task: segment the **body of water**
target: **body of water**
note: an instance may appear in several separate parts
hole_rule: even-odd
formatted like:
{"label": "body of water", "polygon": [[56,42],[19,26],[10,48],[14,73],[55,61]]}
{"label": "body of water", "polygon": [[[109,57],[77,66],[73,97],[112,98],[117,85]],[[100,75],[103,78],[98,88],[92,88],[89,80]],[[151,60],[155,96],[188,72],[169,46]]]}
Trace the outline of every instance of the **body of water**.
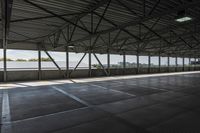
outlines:
{"label": "body of water", "polygon": [[[10,70],[37,70],[38,68],[38,62],[25,62],[11,61],[7,61],[7,69]],[[57,69],[55,65],[54,66],[53,62],[42,62],[41,65],[42,69]],[[56,63],[58,64],[61,69],[65,69],[66,67],[66,62],[62,61],[57,61]],[[78,62],[69,62],[69,66],[71,70],[72,69],[76,66]],[[79,66],[80,69],[88,68],[88,64],[85,63],[81,63]],[[0,69],[3,69],[3,63],[4,62],[0,61]]]}

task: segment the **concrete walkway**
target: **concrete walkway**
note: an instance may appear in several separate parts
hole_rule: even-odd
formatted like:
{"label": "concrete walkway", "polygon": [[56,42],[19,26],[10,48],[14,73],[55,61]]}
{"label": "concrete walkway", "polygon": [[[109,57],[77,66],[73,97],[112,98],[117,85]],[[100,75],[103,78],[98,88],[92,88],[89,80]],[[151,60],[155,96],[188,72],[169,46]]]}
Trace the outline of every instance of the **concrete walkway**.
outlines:
{"label": "concrete walkway", "polygon": [[185,73],[157,74],[149,76],[150,75],[122,76],[98,78],[63,80],[40,81],[30,82],[16,82],[0,84],[1,120],[1,133],[146,133],[154,133],[189,132],[200,132],[200,126],[199,128],[200,118],[200,72],[189,72]]}

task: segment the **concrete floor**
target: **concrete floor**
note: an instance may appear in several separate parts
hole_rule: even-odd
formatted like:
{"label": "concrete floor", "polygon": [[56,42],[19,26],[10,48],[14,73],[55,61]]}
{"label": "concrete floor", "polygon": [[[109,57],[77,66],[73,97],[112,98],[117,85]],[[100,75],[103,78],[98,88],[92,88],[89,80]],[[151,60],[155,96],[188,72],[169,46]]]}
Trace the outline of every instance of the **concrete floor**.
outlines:
{"label": "concrete floor", "polygon": [[172,133],[170,132],[183,133],[200,132],[200,83],[200,72],[194,72],[196,73],[165,74],[149,76],[132,76],[112,77],[69,80],[58,80],[34,82],[19,82],[3,84],[0,85],[0,105],[2,109],[1,118],[2,118],[1,133],[84,133],[162,133]]}

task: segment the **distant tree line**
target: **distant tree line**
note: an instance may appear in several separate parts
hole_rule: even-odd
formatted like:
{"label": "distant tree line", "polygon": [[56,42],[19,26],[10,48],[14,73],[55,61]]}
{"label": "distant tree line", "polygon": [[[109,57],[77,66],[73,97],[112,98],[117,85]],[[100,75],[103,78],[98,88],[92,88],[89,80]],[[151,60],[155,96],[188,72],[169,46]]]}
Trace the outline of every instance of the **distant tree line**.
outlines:
{"label": "distant tree line", "polygon": [[[6,61],[11,61],[24,62],[35,62],[39,60],[35,58],[29,59],[18,59],[14,60],[9,58],[6,58]],[[41,61],[47,62],[52,60],[49,58],[41,58]],[[0,61],[3,61],[3,58],[0,58]]]}
{"label": "distant tree line", "polygon": [[[119,62],[116,64],[110,64],[110,67],[113,68],[123,68],[123,62]],[[137,63],[133,62],[134,63],[127,62],[125,63],[127,68],[133,68],[137,67]],[[148,64],[144,63],[139,63],[139,67],[144,68],[148,67]],[[101,69],[101,66],[98,64],[93,64],[92,67],[97,69]],[[151,67],[158,67],[158,63],[157,65],[152,63],[151,62]],[[161,64],[162,67],[167,67],[167,64]],[[171,63],[170,67],[174,67],[177,65],[172,65]],[[191,64],[185,64],[185,66],[189,66]],[[102,65],[105,67],[107,67],[107,64]],[[178,64],[178,66],[182,66],[183,65]]]}

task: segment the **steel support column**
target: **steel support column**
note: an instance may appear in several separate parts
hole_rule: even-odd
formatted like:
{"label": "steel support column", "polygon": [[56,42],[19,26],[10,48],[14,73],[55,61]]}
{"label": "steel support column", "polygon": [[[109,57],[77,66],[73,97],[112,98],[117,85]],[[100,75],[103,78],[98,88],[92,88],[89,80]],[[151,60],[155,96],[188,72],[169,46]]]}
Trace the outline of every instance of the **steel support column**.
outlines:
{"label": "steel support column", "polygon": [[138,75],[140,71],[139,68],[139,52],[137,52],[137,57],[136,55],[137,59],[137,73]]}
{"label": "steel support column", "polygon": [[124,51],[123,53],[123,74],[125,74],[126,66],[126,55]]}
{"label": "steel support column", "polygon": [[107,69],[109,76],[111,74],[110,69],[110,51],[108,49],[107,54]]}
{"label": "steel support column", "polygon": [[71,27],[67,26],[67,38],[65,38],[65,36],[63,32],[62,31],[63,35],[63,36],[67,44],[66,49],[66,73],[65,71],[66,78],[70,78],[69,67],[69,51],[68,40],[69,42],[71,38],[70,35],[70,28]]}
{"label": "steel support column", "polygon": [[[88,53],[88,66],[89,64],[88,68],[89,66],[89,71],[88,76],[91,77],[92,76],[91,63],[91,57],[92,43],[92,38],[90,38],[90,45]],[[91,31],[93,31],[93,16],[92,14],[91,21]]]}
{"label": "steel support column", "polygon": [[167,60],[167,64],[168,72],[170,72],[170,58],[168,54]]}
{"label": "steel support column", "polygon": [[189,57],[189,71],[191,71],[191,57]]}
{"label": "steel support column", "polygon": [[175,58],[175,69],[176,73],[178,69],[177,66],[178,68],[177,56]]}
{"label": "steel support column", "polygon": [[69,56],[68,45],[66,48],[66,77],[69,78]]}
{"label": "steel support column", "polygon": [[148,58],[148,73],[151,73],[151,55],[149,53]]}
{"label": "steel support column", "polygon": [[38,47],[38,79],[41,80],[42,78],[41,65],[41,48],[39,44]]}
{"label": "steel support column", "polygon": [[89,69],[89,77],[93,76],[92,75],[91,64],[91,51],[90,49],[88,55],[88,59],[89,63],[88,61]]}
{"label": "steel support column", "polygon": [[110,44],[111,42],[110,37],[110,32],[108,35],[109,41],[108,42],[107,55],[107,70],[109,75],[111,75],[110,68]]}
{"label": "steel support column", "polygon": [[4,62],[3,69],[4,76],[3,78],[5,83],[7,80],[7,58],[6,54],[7,56],[6,50],[7,52],[8,36],[9,32],[10,22],[12,7],[13,0],[2,0],[0,1],[1,3],[1,12],[2,28],[2,35],[3,51],[3,64]]}
{"label": "steel support column", "polygon": [[[90,47],[89,45],[88,59],[89,70],[89,74],[88,74],[90,78],[92,76],[91,63],[91,50],[93,49],[92,46],[93,45],[92,40],[92,36],[90,39],[90,45],[89,43]],[[94,20],[93,22],[94,17],[93,16],[93,12],[91,12],[90,16],[91,14],[90,18],[91,16],[91,21],[90,22],[91,28],[90,26],[91,30],[90,28],[91,31],[90,31],[92,35],[94,32],[94,26],[93,28],[94,24]]]}
{"label": "steel support column", "polygon": [[185,57],[182,58],[183,62],[183,71],[185,71]]}
{"label": "steel support column", "polygon": [[3,68],[4,78],[4,82],[8,81],[7,80],[7,52],[6,54],[7,50],[7,39],[3,39],[3,65],[4,63]]}
{"label": "steel support column", "polygon": [[161,57],[159,53],[158,63],[159,61],[159,74],[161,71]]}

